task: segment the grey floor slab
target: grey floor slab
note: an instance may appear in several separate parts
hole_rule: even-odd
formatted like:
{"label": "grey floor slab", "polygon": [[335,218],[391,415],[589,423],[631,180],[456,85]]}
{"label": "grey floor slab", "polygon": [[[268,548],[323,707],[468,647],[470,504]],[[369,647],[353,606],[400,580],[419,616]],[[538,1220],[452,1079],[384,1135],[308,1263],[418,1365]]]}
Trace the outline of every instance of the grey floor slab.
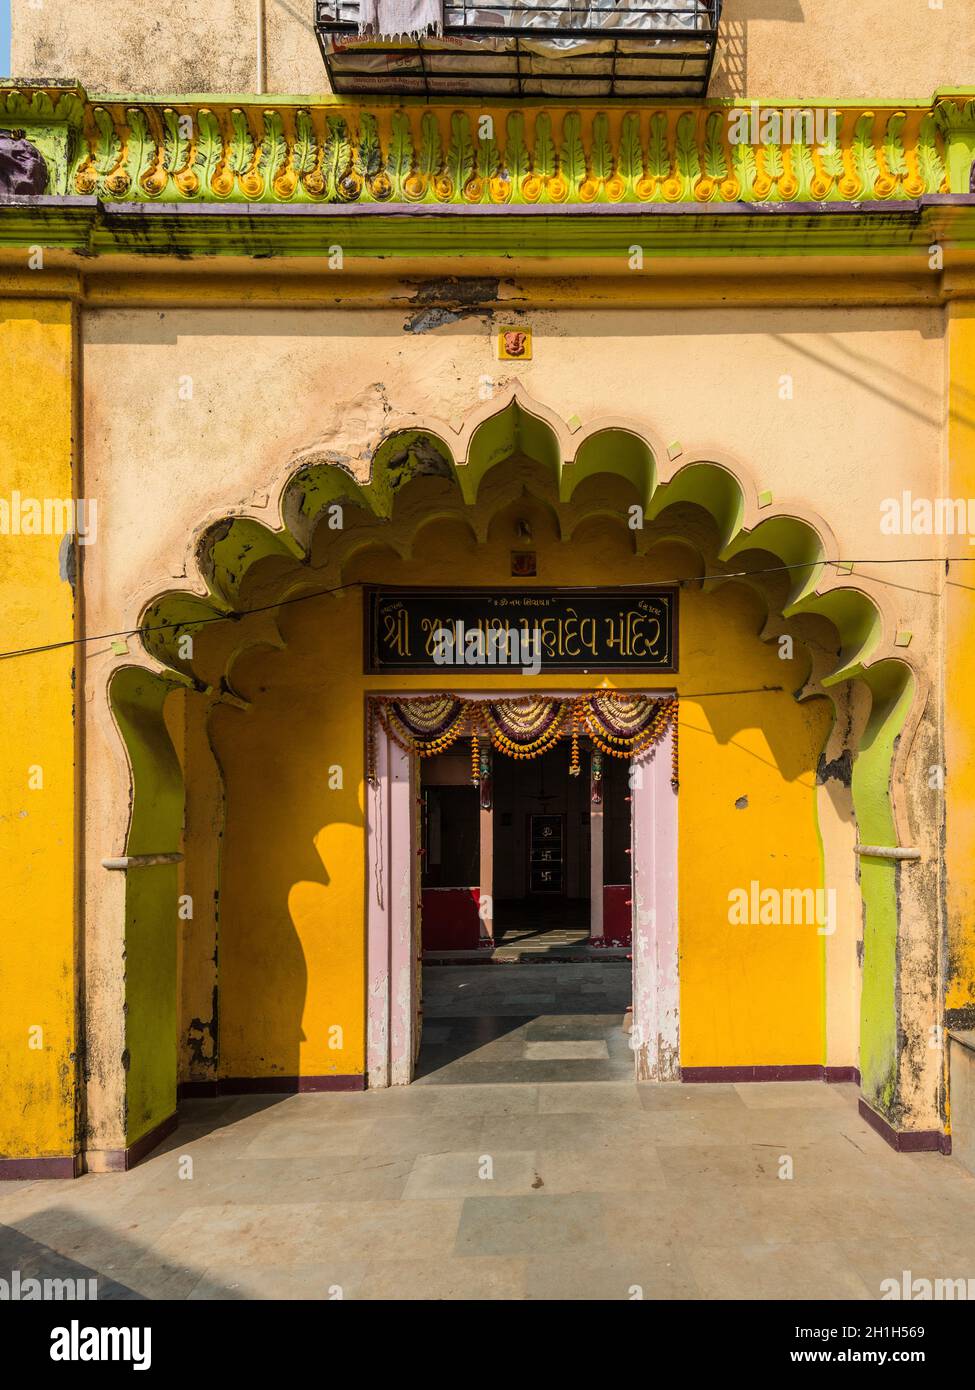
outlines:
{"label": "grey floor slab", "polygon": [[[859,1116],[857,1087],[814,1082],[725,1085],[636,1083],[623,1019],[629,967],[572,963],[424,971],[429,990],[442,996],[445,1015],[430,1022],[416,1084],[379,1091],[186,1101],[178,1130],[133,1171],[54,1182],[18,1182],[0,1186],[0,1278],[16,1267],[26,1276],[96,1278],[102,1300],[177,1299],[455,1300],[880,1299],[885,1279],[975,1279],[975,1175],[941,1154],[895,1154]],[[530,1009],[525,999],[555,999]],[[596,1048],[601,1056],[564,1055]]]}
{"label": "grey floor slab", "polygon": [[416,1077],[421,1083],[434,1085],[573,1082],[634,1078],[633,1055],[623,1025],[632,987],[628,962],[573,963],[569,964],[495,965],[468,968],[457,966],[425,966],[423,974],[424,1025]]}

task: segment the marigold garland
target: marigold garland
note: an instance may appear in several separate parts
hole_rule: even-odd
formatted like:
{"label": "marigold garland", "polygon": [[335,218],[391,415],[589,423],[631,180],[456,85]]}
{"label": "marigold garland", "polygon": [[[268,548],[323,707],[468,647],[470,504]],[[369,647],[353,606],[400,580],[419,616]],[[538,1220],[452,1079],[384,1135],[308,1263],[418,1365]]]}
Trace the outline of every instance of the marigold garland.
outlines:
{"label": "marigold garland", "polygon": [[468,699],[453,693],[411,697],[369,696],[367,716],[367,776],[372,783],[376,777],[376,724],[380,723],[397,746],[424,759],[447,751],[461,736],[470,736],[472,783],[479,785],[489,759],[482,752],[481,739],[514,760],[528,760],[544,755],[564,736],[567,720],[570,740],[570,776],[581,772],[581,737],[586,733],[596,753],[622,759],[641,758],[671,731],[671,787],[678,790],[678,739],[679,705],[677,696],[655,697],[604,690],[566,698],[531,695],[498,701]]}
{"label": "marigold garland", "polygon": [[471,779],[474,785],[478,785],[481,777],[481,759],[480,740],[478,732],[474,728],[471,735]]}

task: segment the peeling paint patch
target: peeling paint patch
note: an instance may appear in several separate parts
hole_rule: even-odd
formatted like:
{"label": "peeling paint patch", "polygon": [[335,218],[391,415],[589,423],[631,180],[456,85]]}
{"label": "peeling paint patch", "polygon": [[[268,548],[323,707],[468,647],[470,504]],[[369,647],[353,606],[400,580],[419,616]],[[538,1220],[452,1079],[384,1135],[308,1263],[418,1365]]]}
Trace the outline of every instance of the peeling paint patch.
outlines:
{"label": "peeling paint patch", "polygon": [[735,804],[735,808],[738,810],[742,810],[747,809],[749,804],[747,795],[743,795],[736,799]]}
{"label": "peeling paint patch", "polygon": [[410,317],[404,325],[404,331],[414,334],[423,334],[432,330],[457,321],[462,317],[461,313],[442,308],[430,308]]}
{"label": "peeling paint patch", "polygon": [[830,780],[837,780],[845,787],[849,788],[852,783],[852,750],[846,749],[839,757],[831,761],[826,760],[825,754],[821,754],[816,768],[816,779],[817,785],[824,785]]}
{"label": "peeling paint patch", "polygon": [[405,321],[404,332],[422,334],[470,316],[481,315],[489,316],[494,312],[489,306],[499,300],[499,279],[490,277],[446,277],[433,281],[425,282],[417,286],[411,300],[419,309]]}
{"label": "peeling paint patch", "polygon": [[74,591],[77,575],[77,560],[73,535],[66,532],[62,537],[59,549],[58,561],[59,575],[61,580],[68,583]]}
{"label": "peeling paint patch", "polygon": [[411,298],[416,305],[448,304],[457,308],[477,308],[489,303],[498,301],[500,281],[497,277],[442,277],[437,279],[420,283]]}
{"label": "peeling paint patch", "polygon": [[210,1018],[206,1020],[195,1018],[190,1021],[187,1030],[187,1047],[193,1067],[198,1067],[205,1071],[213,1071],[216,1065],[217,1047],[218,991],[215,984],[212,991],[212,1013]]}

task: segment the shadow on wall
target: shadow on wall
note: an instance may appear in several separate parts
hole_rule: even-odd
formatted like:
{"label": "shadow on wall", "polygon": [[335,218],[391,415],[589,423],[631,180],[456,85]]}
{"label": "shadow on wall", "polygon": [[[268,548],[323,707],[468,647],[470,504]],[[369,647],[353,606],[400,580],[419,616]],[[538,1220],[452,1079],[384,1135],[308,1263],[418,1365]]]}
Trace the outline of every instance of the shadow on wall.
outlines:
{"label": "shadow on wall", "polygon": [[802,24],[805,19],[801,0],[723,0],[717,55],[709,89],[709,97],[739,97],[746,91],[748,76],[748,36],[749,24],[756,21],[774,21],[785,23]]}

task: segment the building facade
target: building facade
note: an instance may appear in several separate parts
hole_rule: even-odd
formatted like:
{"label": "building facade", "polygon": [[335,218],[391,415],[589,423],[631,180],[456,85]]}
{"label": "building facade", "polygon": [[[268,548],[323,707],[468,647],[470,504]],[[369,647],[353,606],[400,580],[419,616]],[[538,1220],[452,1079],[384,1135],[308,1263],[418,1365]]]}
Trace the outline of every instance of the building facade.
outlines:
{"label": "building facade", "polygon": [[[109,0],[53,13],[13,0],[14,78],[0,85],[0,254],[2,691],[3,1065],[0,1153],[8,1176],[105,1170],[132,1163],[172,1128],[179,1094],[408,1084],[421,1037],[423,955],[494,950],[495,899],[537,916],[547,893],[579,905],[592,948],[632,954],[634,1070],[647,1080],[858,1079],[864,1112],[894,1146],[973,1153],[975,766],[969,669],[975,630],[975,17],[970,4],[794,4],[679,4],[630,50],[590,28],[559,48],[462,23],[464,38],[371,48],[320,6],[229,0],[155,15]],[[490,653],[492,629],[527,642]]]}

